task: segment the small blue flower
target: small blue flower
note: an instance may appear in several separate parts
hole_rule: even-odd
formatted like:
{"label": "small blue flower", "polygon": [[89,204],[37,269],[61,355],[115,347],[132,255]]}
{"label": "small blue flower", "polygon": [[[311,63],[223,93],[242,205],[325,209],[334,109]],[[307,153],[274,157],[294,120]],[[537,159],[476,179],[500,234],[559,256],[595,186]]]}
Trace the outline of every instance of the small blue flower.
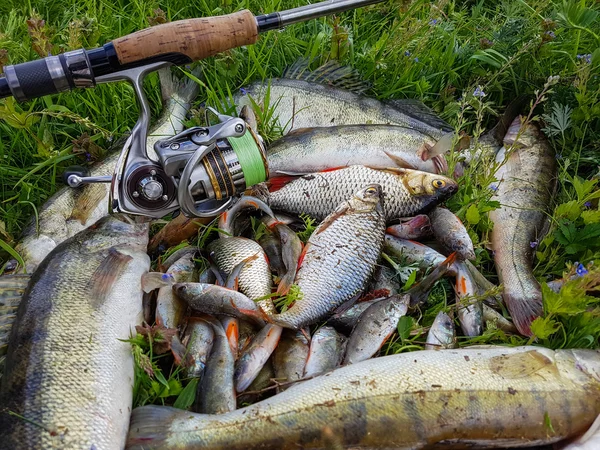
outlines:
{"label": "small blue flower", "polygon": [[592,55],[590,54],[581,54],[577,55],[577,57],[578,60],[583,60],[586,64],[590,64],[591,62]]}
{"label": "small blue flower", "polygon": [[431,26],[435,26],[438,22],[438,20],[437,19],[433,19],[429,21],[429,25]]}
{"label": "small blue flower", "polygon": [[247,95],[247,93],[248,93],[246,89],[242,87],[241,89],[240,87],[240,93],[243,95]]}
{"label": "small blue flower", "polygon": [[582,277],[588,273],[588,272],[583,264],[579,263],[576,262],[575,264],[577,265],[576,272],[577,276]]}
{"label": "small blue flower", "polygon": [[477,86],[473,93],[473,96],[478,98],[482,98],[486,96],[485,92],[482,90],[481,86]]}
{"label": "small blue flower", "polygon": [[498,186],[496,184],[492,184],[489,186],[489,190],[490,189],[495,192],[498,190]]}
{"label": "small blue flower", "polygon": [[92,159],[91,154],[88,152],[86,152],[85,155],[87,161],[91,161]]}
{"label": "small blue flower", "polygon": [[409,57],[411,54],[412,53],[408,50],[407,49],[404,53],[404,54],[405,57]]}
{"label": "small blue flower", "polygon": [[545,34],[551,38],[554,39],[556,36],[554,32],[552,31],[546,31]]}
{"label": "small blue flower", "polygon": [[562,160],[563,158],[562,154],[561,153],[557,153],[556,155],[556,159],[558,160]]}
{"label": "small blue flower", "polygon": [[589,201],[587,201],[584,203],[584,207],[589,209],[591,206],[591,202]]}
{"label": "small blue flower", "polygon": [[166,273],[161,276],[162,280],[167,281],[172,280],[174,279],[172,274],[171,274]]}
{"label": "small blue flower", "polygon": [[536,248],[538,245],[539,244],[538,241],[531,241],[530,243],[530,247],[532,248]]}
{"label": "small blue flower", "polygon": [[415,62],[419,62],[419,58],[417,57],[415,57],[414,60]]}

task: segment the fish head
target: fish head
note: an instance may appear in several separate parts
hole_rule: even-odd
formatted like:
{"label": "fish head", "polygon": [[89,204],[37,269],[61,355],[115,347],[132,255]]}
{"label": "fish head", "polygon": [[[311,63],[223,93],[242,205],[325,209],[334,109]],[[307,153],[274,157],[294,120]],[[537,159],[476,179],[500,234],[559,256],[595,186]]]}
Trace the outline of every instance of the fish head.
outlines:
{"label": "fish head", "polygon": [[404,184],[413,196],[422,196],[427,195],[432,196],[441,201],[448,198],[458,191],[458,186],[457,182],[447,177],[441,175],[425,172],[413,170],[405,170],[402,175]]}
{"label": "fish head", "polygon": [[377,208],[381,208],[381,204],[383,199],[383,194],[381,185],[377,184],[370,184],[355,193],[349,203],[353,209],[363,211],[367,210],[371,211]]}
{"label": "fish head", "polygon": [[173,291],[177,297],[182,298],[180,299],[185,299],[189,294],[190,289],[188,283],[177,283],[172,286]]}

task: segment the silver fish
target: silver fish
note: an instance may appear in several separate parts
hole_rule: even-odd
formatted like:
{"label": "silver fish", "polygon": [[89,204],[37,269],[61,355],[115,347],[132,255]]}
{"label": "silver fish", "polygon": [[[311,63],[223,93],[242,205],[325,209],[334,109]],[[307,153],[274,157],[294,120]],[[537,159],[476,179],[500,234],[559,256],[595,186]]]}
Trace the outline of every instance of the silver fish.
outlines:
{"label": "silver fish", "polygon": [[318,329],[311,338],[310,347],[305,364],[304,373],[304,378],[314,377],[332,371],[341,365],[346,345],[346,338],[331,327],[323,326]]}
{"label": "silver fish", "polygon": [[458,217],[446,208],[436,207],[428,214],[431,221],[431,229],[436,240],[443,245],[448,252],[457,252],[459,260],[472,260],[476,258],[472,241],[466,229]]}
{"label": "silver fish", "polygon": [[402,220],[400,224],[392,225],[387,228],[386,233],[402,239],[413,240],[417,240],[430,237],[432,234],[430,219],[427,215],[422,214],[411,218]]}
{"label": "silver fish", "polygon": [[247,389],[259,373],[277,346],[282,332],[282,327],[268,323],[252,340],[243,351],[237,361],[235,367],[234,379],[236,391],[239,393]]}
{"label": "silver fish", "polygon": [[[309,343],[303,332],[291,330],[284,330],[279,343],[273,355],[273,363],[276,377],[278,383],[288,383],[302,379],[309,354]],[[278,388],[279,392],[290,386],[287,384]]]}
{"label": "silver fish", "polygon": [[451,317],[443,311],[440,311],[437,315],[427,335],[425,347],[426,350],[435,350],[451,348],[456,348],[456,337],[454,323]]}
{"label": "silver fish", "polygon": [[183,335],[182,341],[187,348],[188,353],[193,361],[192,365],[186,369],[187,378],[202,378],[203,376],[207,361],[211,351],[214,339],[214,334],[213,326],[205,320],[201,318],[192,316],[188,318],[185,332]]}
{"label": "silver fish", "polygon": [[454,265],[457,267],[456,284],[457,315],[463,332],[466,336],[480,336],[483,330],[483,316],[482,303],[476,298],[477,294],[477,287],[466,266],[463,262],[458,262]]}

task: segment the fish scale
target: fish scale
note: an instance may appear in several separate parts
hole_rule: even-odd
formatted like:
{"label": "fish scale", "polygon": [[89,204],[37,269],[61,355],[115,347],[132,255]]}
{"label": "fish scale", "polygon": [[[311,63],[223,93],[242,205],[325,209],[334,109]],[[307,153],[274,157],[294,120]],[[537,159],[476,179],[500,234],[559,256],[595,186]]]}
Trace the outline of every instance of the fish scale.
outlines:
{"label": "fish scale", "polygon": [[214,450],[297,449],[299,443],[305,448],[377,448],[414,449],[431,448],[436,444],[457,444],[462,448],[495,448],[547,444],[584,432],[600,412],[600,353],[592,350],[551,350],[533,346],[510,347],[490,347],[411,352],[372,359],[348,366],[293,386],[282,393],[258,403],[220,416],[196,415],[173,408],[158,406],[144,406],[133,411],[127,450],[174,449],[184,450],[200,448]]}
{"label": "fish scale", "polygon": [[[402,217],[410,217],[429,210],[452,195],[458,188],[456,182],[446,177],[408,169],[401,169],[392,172],[376,170],[363,166],[353,166],[343,169],[306,175],[293,181],[274,192],[256,192],[257,196],[263,198],[271,208],[297,214],[305,213],[317,219],[323,219],[340,204],[366,185],[375,183],[382,186],[384,198],[382,204],[386,220],[388,221]],[[410,184],[424,193],[416,195],[406,186]],[[438,181],[444,185],[440,188],[436,188],[431,184]],[[429,189],[431,194],[424,190]]]}
{"label": "fish scale", "polygon": [[385,223],[380,204],[381,188],[376,185],[378,202],[374,203],[372,197],[368,203],[362,195],[375,187],[365,188],[344,203],[316,229],[306,245],[303,259],[297,273],[295,281],[303,296],[288,311],[273,317],[274,322],[285,327],[298,328],[315,322],[323,318],[335,308],[361,291],[373,272],[379,255],[385,233]]}
{"label": "fish scale", "polygon": [[[238,280],[239,291],[243,293],[253,301],[271,294],[272,282],[271,274],[267,258],[261,246],[256,241],[241,237],[228,237],[218,239],[212,242],[208,245],[208,249],[213,260],[221,270],[229,274],[236,266],[246,259],[258,254],[259,257],[247,263],[241,271]],[[275,311],[272,301],[269,299],[258,302],[262,309],[269,313],[274,313]]]}

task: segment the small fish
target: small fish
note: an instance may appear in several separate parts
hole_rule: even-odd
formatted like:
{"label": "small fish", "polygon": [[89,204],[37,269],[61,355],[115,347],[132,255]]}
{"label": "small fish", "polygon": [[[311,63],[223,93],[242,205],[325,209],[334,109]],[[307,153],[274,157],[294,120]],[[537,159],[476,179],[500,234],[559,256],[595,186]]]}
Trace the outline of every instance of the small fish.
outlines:
{"label": "small fish", "polygon": [[198,252],[198,248],[194,246],[186,246],[175,251],[165,259],[158,264],[158,270],[163,273],[167,272],[170,266],[185,255],[187,254],[191,254],[195,257]]}
{"label": "small fish", "polygon": [[426,350],[435,350],[452,348],[456,348],[456,337],[454,323],[451,317],[443,311],[440,311],[437,315],[427,335],[425,347]]}
{"label": "small fish", "polygon": [[446,208],[436,207],[428,214],[431,221],[431,226],[435,239],[449,252],[457,252],[459,260],[475,260],[475,254],[472,241],[466,229],[458,217]]}
{"label": "small fish", "polygon": [[240,235],[240,231],[235,226],[235,221],[242,212],[249,210],[260,211],[275,220],[274,215],[269,206],[259,199],[248,195],[244,195],[230,208],[222,213],[219,218],[219,237],[224,238]]}
{"label": "small fish", "polygon": [[271,317],[273,322],[285,327],[299,329],[324,318],[340,305],[361,291],[373,272],[379,255],[385,231],[385,224],[381,205],[382,187],[374,184],[361,189],[346,200],[316,228],[304,248],[295,282],[303,295],[289,310]]}
{"label": "small fish", "polygon": [[[172,284],[159,288],[156,304],[156,323],[167,328],[179,328],[182,324],[187,311],[187,305],[173,293]],[[175,283],[191,282],[196,276],[195,271],[194,254],[186,253],[178,260],[171,265],[165,275],[170,275],[170,279]]]}
{"label": "small fish", "polygon": [[346,346],[346,338],[331,327],[323,326],[318,329],[311,338],[310,347],[304,370],[304,378],[312,378],[332,371],[341,365]]}
{"label": "small fish", "polygon": [[494,224],[491,236],[494,259],[500,282],[503,286],[502,296],[514,323],[521,334],[531,336],[530,323],[543,313],[541,288],[533,273],[532,267],[534,251],[530,244],[540,238],[547,221],[545,212],[551,203],[556,186],[557,170],[556,158],[553,150],[537,126],[531,123],[522,127],[519,116],[511,125],[504,139],[505,147],[496,155],[496,161],[502,165],[494,175],[498,181],[494,185],[496,192],[492,199],[500,202],[502,207],[489,212],[489,217]]}
{"label": "small fish", "polygon": [[600,352],[592,350],[551,350],[534,346],[512,347],[466,348],[404,353],[372,359],[340,368],[322,376],[300,383],[282,393],[253,405],[219,416],[201,415],[163,406],[146,406],[133,410],[127,450],[143,450],[176,448],[180,450],[207,448],[214,450],[229,449],[293,449],[301,442],[313,448],[324,448],[331,443],[331,436],[337,436],[342,448],[371,448],[408,449],[453,446],[482,448],[552,444],[562,439],[580,435],[588,429],[600,412]]}
{"label": "small fish", "polygon": [[241,293],[224,287],[214,285],[199,283],[176,283],[172,288],[176,295],[183,300],[194,310],[206,314],[217,315],[221,314],[226,315],[240,319],[252,320],[258,324],[263,325],[264,323],[260,310],[256,303]]}
{"label": "small fish", "polygon": [[407,313],[410,302],[410,296],[406,294],[399,296],[393,296],[378,302],[373,303],[359,318],[349,338],[343,361],[343,365],[353,364],[371,358],[397,329],[399,319]]}
{"label": "small fish", "polygon": [[224,330],[220,322],[213,318],[207,317],[203,319],[213,327],[214,338],[210,355],[207,361],[201,385],[200,393],[199,406],[200,412],[204,414],[222,414],[236,410],[236,396],[234,386],[234,359]]}
{"label": "small fish", "polygon": [[273,355],[273,363],[276,377],[278,383],[287,383],[283,386],[279,386],[278,391],[280,392],[291,386],[290,382],[302,380],[309,355],[309,343],[304,333],[300,331],[288,330],[284,330],[279,343]]}
{"label": "small fish", "polygon": [[351,166],[345,168],[309,174],[296,178],[292,176],[269,179],[269,188],[264,183],[253,187],[254,195],[264,200],[273,209],[296,214],[305,213],[316,219],[321,220],[334,211],[338,205],[352,196],[360,189],[369,184],[381,184],[385,200],[382,205],[386,220],[389,221],[426,212],[453,195],[458,189],[457,182],[444,176],[410,169],[397,169],[377,170],[362,166]]}
{"label": "small fish", "polygon": [[386,233],[399,238],[410,240],[417,240],[427,238],[432,236],[431,224],[428,216],[424,214],[421,214],[414,217],[406,219],[401,219],[401,223],[396,225],[392,225],[387,228]]}
{"label": "small fish", "polygon": [[187,351],[193,361],[192,365],[186,369],[186,374],[188,378],[198,378],[202,379],[205,369],[212,347],[215,333],[212,325],[203,318],[193,316],[188,318],[184,334],[183,333],[182,342],[187,347]]}
{"label": "small fish", "polygon": [[[429,269],[438,266],[447,258],[435,250],[425,245],[418,242],[398,238],[389,234],[385,235],[383,250],[384,252],[401,259],[410,264],[417,264],[422,269]],[[456,272],[456,267],[451,267],[451,274]]]}
{"label": "small fish", "polygon": [[277,346],[282,332],[282,327],[268,323],[263,329],[256,334],[252,340],[243,351],[236,362],[234,378],[235,388],[238,393],[242,392],[247,389],[252,382],[256,377]]}
{"label": "small fish", "polygon": [[395,295],[400,291],[401,287],[399,283],[395,279],[396,274],[394,270],[386,266],[378,266],[375,271],[373,278],[370,283],[369,287],[369,291],[378,293],[382,291],[387,291],[387,296]]}
{"label": "small fish", "polygon": [[285,267],[285,272],[282,276],[278,284],[277,293],[282,296],[287,295],[296,276],[298,267],[298,262],[303,250],[303,244],[294,231],[284,224],[277,223],[273,226],[280,239],[282,260]]}
{"label": "small fish", "polygon": [[457,296],[457,314],[463,333],[467,336],[478,336],[482,334],[483,330],[483,314],[482,303],[477,298],[477,287],[468,270],[465,264],[461,262],[456,262],[457,269],[455,289]]}
{"label": "small fish", "polygon": [[278,236],[272,231],[267,229],[267,230],[258,240],[258,242],[263,249],[268,259],[270,270],[281,277],[286,271],[285,265],[282,259],[282,255],[281,242]]}
{"label": "small fish", "polygon": [[493,323],[495,327],[507,333],[517,334],[518,331],[512,322],[504,317],[503,315],[487,305],[483,303],[482,307],[483,319],[486,323]]}
{"label": "small fish", "polygon": [[351,307],[341,312],[335,314],[328,318],[327,323],[340,330],[345,333],[350,333],[361,315],[372,303],[385,299],[380,297],[372,300],[358,302]]}

